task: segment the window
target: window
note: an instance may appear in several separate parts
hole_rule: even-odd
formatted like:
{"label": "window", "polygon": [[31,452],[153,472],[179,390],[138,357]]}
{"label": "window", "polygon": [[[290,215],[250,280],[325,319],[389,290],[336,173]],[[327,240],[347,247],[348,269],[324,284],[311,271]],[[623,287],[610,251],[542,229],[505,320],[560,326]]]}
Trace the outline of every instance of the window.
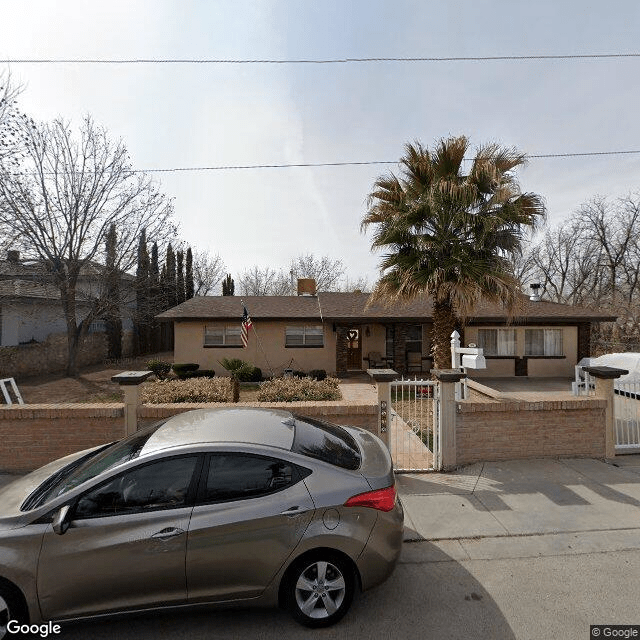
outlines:
{"label": "window", "polygon": [[320,347],[324,346],[324,333],[322,325],[306,326],[290,326],[286,327],[285,338],[285,347]]}
{"label": "window", "polygon": [[413,352],[422,353],[422,325],[413,325],[408,328],[406,340],[406,352]]}
{"label": "window", "polygon": [[294,484],[299,479],[295,466],[288,462],[273,458],[244,454],[232,454],[217,454],[211,456],[204,499],[208,502],[220,502],[247,499],[269,494]]}
{"label": "window", "polygon": [[292,451],[350,470],[358,469],[361,462],[361,455],[357,443],[347,431],[336,425],[306,417],[304,419],[296,416],[295,421],[295,432]]}
{"label": "window", "polygon": [[478,329],[478,347],[482,348],[484,355],[493,356],[516,356],[516,336],[515,329],[501,329],[496,328],[492,329]]}
{"label": "window", "polygon": [[562,356],[563,352],[562,329],[525,329],[525,350],[524,355],[531,356]]}
{"label": "window", "polygon": [[238,322],[238,325],[220,326],[206,326],[204,330],[204,346],[242,346],[241,331],[241,327]]}
{"label": "window", "polygon": [[82,496],[77,505],[75,514],[76,518],[85,518],[143,512],[153,510],[180,507],[186,505],[188,493],[198,457],[191,455],[152,463],[131,469],[115,477],[106,483]]}

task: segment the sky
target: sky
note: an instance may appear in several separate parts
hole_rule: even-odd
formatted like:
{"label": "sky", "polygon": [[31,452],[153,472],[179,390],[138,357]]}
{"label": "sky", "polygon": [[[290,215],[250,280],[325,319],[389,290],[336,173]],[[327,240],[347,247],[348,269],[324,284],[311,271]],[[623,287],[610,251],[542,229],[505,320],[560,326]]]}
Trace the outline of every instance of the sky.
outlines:
{"label": "sky", "polygon": [[[127,146],[136,169],[208,166],[388,160],[400,159],[404,144],[417,139],[429,147],[442,137],[465,134],[474,146],[493,141],[533,154],[640,150],[640,58],[600,60],[352,63],[340,65],[223,65],[201,64],[155,65],[1,64],[24,89],[19,99],[21,109],[36,120],[66,119],[77,125],[86,113]],[[0,61],[21,58],[104,58],[329,59],[351,57],[438,57],[610,53],[639,53],[640,1],[540,0],[231,0],[112,0],[108,2],[31,0],[4,0],[0,6]],[[370,237],[359,230],[374,179],[395,167],[387,165],[241,170],[155,174],[174,203],[182,239],[190,246],[219,254],[234,277],[251,266],[286,267],[294,256],[310,253],[342,260],[352,280],[362,276],[375,283],[380,256],[370,252]],[[518,174],[522,189],[544,196],[551,225],[563,219],[596,194],[616,197],[640,189],[640,155],[531,160]]]}

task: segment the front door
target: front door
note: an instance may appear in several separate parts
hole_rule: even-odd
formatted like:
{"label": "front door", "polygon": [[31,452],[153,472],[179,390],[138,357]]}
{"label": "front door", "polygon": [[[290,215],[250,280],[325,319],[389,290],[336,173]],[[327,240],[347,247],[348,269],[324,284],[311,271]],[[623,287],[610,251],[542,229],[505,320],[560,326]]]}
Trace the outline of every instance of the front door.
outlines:
{"label": "front door", "polygon": [[361,330],[358,328],[353,328],[348,330],[347,339],[348,340],[347,347],[347,370],[362,370],[362,357]]}

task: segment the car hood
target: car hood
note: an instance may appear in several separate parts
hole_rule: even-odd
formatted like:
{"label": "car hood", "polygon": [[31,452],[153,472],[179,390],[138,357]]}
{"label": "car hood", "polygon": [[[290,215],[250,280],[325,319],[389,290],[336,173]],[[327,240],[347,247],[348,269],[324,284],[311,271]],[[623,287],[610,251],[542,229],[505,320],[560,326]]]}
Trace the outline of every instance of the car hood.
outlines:
{"label": "car hood", "polygon": [[0,528],[13,528],[15,518],[24,514],[20,511],[20,507],[28,496],[50,476],[66,465],[85,455],[97,447],[84,450],[54,461],[26,475],[16,479],[0,489]]}

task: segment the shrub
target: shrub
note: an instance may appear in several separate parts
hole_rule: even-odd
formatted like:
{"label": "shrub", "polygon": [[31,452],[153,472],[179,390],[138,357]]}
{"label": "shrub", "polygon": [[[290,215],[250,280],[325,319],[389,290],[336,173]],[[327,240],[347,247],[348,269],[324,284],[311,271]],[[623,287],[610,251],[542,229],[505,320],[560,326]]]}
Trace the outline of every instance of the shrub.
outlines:
{"label": "shrub", "polygon": [[172,366],[172,370],[179,379],[182,380],[193,377],[192,373],[199,369],[199,364],[195,363],[174,363]]}
{"label": "shrub", "polygon": [[198,370],[188,373],[186,377],[189,378],[212,378],[216,375],[214,370],[198,369]]}
{"label": "shrub", "polygon": [[305,378],[307,375],[304,371],[298,370],[293,370],[291,375],[295,378]]}
{"label": "shrub", "polygon": [[249,363],[237,358],[223,358],[220,363],[227,371],[234,372]]}
{"label": "shrub", "polygon": [[165,361],[159,360],[151,360],[147,362],[147,368],[152,371],[155,375],[157,379],[162,380],[166,379],[168,375],[171,370],[171,363]]}
{"label": "shrub", "polygon": [[325,370],[323,369],[314,369],[309,372],[309,375],[312,379],[320,381],[324,380],[327,378],[327,374]]}
{"label": "shrub", "polygon": [[193,378],[186,380],[168,380],[146,383],[142,385],[140,397],[142,403],[151,404],[201,402],[233,402],[233,380],[227,377],[213,378]]}
{"label": "shrub", "polygon": [[305,401],[340,400],[342,396],[338,387],[339,382],[338,378],[327,378],[321,381],[313,380],[309,377],[303,378],[289,377],[287,378],[275,378],[262,384],[257,398],[259,402],[282,402]]}
{"label": "shrub", "polygon": [[242,367],[234,371],[232,374],[238,381],[243,382],[260,382],[262,379],[262,374],[261,369],[250,364],[246,363]]}

